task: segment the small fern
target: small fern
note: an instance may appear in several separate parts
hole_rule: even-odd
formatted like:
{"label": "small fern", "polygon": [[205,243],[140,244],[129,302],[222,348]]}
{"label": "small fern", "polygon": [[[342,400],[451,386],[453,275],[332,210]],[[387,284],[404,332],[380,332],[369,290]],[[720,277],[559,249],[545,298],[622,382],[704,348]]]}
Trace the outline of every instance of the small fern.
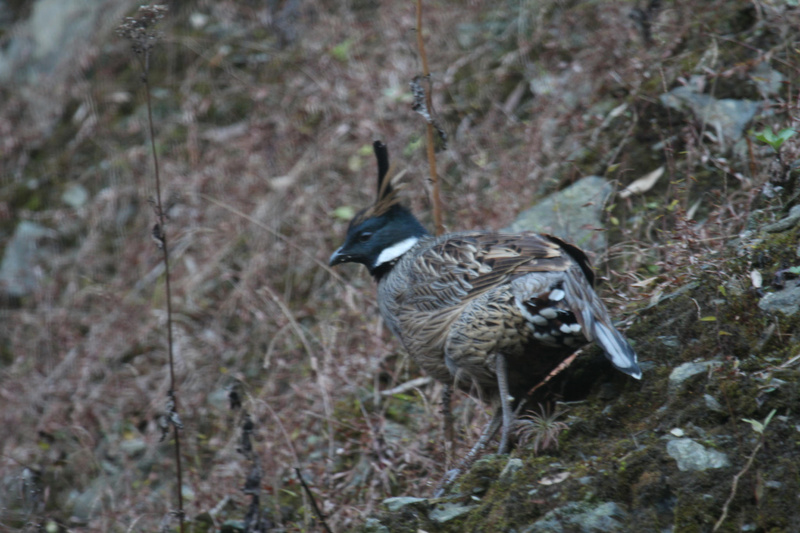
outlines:
{"label": "small fern", "polygon": [[557,420],[566,412],[557,409],[552,412],[540,403],[539,405],[540,413],[532,412],[521,417],[517,421],[517,425],[516,432],[521,444],[525,445],[531,442],[535,455],[553,446],[558,449],[558,435],[569,427],[565,422]]}

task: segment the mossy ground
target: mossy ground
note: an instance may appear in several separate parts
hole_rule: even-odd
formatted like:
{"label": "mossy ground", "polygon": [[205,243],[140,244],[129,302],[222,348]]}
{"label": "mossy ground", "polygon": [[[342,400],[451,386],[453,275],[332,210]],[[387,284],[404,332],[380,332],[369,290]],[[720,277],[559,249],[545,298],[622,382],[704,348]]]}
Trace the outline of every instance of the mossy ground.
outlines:
{"label": "mossy ground", "polygon": [[[241,531],[251,498],[241,490],[253,465],[236,451],[241,435],[240,413],[230,411],[225,395],[234,387],[255,425],[252,438],[264,472],[259,488],[263,515],[288,532],[318,529],[293,467],[300,466],[334,531],[347,531],[377,515],[391,531],[520,531],[559,507],[573,513],[609,501],[626,513],[620,520],[630,531],[709,531],[720,515],[734,478],[760,441],[744,418],[760,420],[777,410],[751,468],[743,475],[722,530],[798,531],[792,512],[798,490],[797,364],[781,366],[798,355],[800,318],[766,314],[757,306],[763,292],[777,290],[775,276],[797,264],[798,229],[768,235],[759,229],[783,217],[797,196],[760,194],[771,178],[772,150],[755,142],[744,154],[720,147],[697,116],[665,109],[658,96],[699,76],[714,98],[763,98],[754,88],[755,67],[762,62],[786,80],[752,128],[796,126],[796,10],[786,2],[663,2],[652,18],[652,43],[630,18],[635,2],[425,2],[425,28],[437,116],[450,136],[449,150],[438,154],[448,228],[504,228],[530,204],[588,174],[604,175],[622,187],[663,165],[665,173],[650,191],[605,205],[609,250],[600,260],[601,293],[643,360],[643,381],[634,381],[611,369],[597,350],[589,350],[532,403],[568,402],[557,444],[535,454],[533,444],[521,444],[510,456],[520,468],[507,470],[509,456],[485,456],[442,500],[416,503],[395,513],[382,512],[380,501],[389,496],[427,496],[443,473],[446,453],[439,424],[440,385],[425,385],[388,397],[381,393],[420,376],[377,320],[372,281],[356,268],[330,271],[324,263],[347,229],[338,209],[357,210],[373,198],[372,140],[385,139],[410,179],[405,198],[424,221],[430,220],[423,121],[411,110],[408,83],[420,70],[412,3],[366,2],[185,2],[171,10],[152,60],[156,146],[170,208],[178,388],[185,462],[186,513],[196,530]],[[64,90],[63,108],[45,134],[25,123],[27,101],[12,88],[0,88],[3,181],[0,185],[0,242],[7,242],[20,220],[32,220],[58,233],[33,267],[41,284],[35,292],[2,309],[0,336],[0,395],[4,400],[1,469],[2,525],[33,530],[154,531],[175,506],[174,449],[160,438],[157,422],[165,396],[164,276],[159,273],[160,252],[152,245],[152,167],[140,70],[128,43],[109,36],[86,61],[68,64],[77,81]],[[731,467],[681,473],[665,448],[675,427],[705,447],[726,453]],[[479,402],[460,397],[457,403],[460,452],[473,442],[486,415]],[[692,361],[713,361],[715,366],[671,390],[671,369]],[[86,204],[76,208],[62,202],[62,193],[75,183],[87,189]],[[799,156],[796,137],[782,149],[787,164]],[[469,511],[443,523],[433,519],[460,507]],[[760,290],[751,283],[754,270],[764,277]],[[146,447],[144,455],[130,454],[130,443]]]}
{"label": "mossy ground", "polygon": [[[731,278],[746,276],[754,254],[773,258],[763,265],[775,267],[796,252],[787,244],[797,244],[797,229],[780,234],[758,234],[758,245],[739,258],[735,252],[723,264],[726,272],[702,273],[689,291],[637,313],[636,323],[628,330],[643,363],[644,377],[640,382],[616,374],[591,352],[559,376],[562,394],[576,401],[567,408],[568,429],[558,437],[558,447],[536,455],[531,447],[521,446],[508,457],[494,456],[479,461],[453,488],[451,498],[477,507],[456,524],[437,524],[418,512],[414,526],[429,531],[520,531],[554,509],[572,502],[615,502],[627,509],[621,531],[710,531],[720,517],[737,472],[742,470],[758,444],[759,436],[744,419],[763,421],[773,409],[777,412],[764,433],[764,441],[747,472],[740,479],[726,519],[718,531],[760,531],[791,532],[800,527],[800,518],[796,513],[800,483],[800,429],[797,409],[800,401],[800,365],[780,366],[799,354],[800,316],[768,315],[758,308],[759,292],[753,288],[723,297],[720,293],[720,276]],[[702,445],[726,453],[731,463],[729,467],[682,472],[665,448],[675,428]],[[720,363],[672,388],[669,377],[673,368],[692,361],[715,361]],[[409,515],[381,514],[381,522],[392,531],[409,531]],[[500,479],[508,460],[521,459],[524,466],[509,479]],[[593,383],[580,394],[586,371],[594,377]],[[774,333],[765,334],[770,324],[776,324]]]}

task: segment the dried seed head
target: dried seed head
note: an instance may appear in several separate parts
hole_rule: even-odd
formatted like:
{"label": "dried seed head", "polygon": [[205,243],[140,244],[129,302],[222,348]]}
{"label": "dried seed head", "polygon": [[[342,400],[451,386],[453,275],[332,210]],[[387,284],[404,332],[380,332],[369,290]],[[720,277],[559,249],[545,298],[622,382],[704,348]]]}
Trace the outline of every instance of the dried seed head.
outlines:
{"label": "dried seed head", "polygon": [[138,54],[142,53],[152,48],[159,38],[161,34],[155,30],[156,23],[164,17],[168,9],[166,5],[148,5],[144,6],[140,6],[138,16],[134,17],[126,17],[124,21],[117,29],[118,35],[131,41],[133,50]]}

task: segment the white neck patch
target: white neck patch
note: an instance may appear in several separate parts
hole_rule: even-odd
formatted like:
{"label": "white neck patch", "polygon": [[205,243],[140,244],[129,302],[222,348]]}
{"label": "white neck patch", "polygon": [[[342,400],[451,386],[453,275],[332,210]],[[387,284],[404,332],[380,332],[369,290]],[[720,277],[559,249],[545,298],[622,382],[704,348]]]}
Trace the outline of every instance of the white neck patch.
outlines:
{"label": "white neck patch", "polygon": [[373,269],[383,264],[388,263],[397,259],[416,245],[418,241],[418,237],[410,237],[393,245],[383,250],[376,260]]}

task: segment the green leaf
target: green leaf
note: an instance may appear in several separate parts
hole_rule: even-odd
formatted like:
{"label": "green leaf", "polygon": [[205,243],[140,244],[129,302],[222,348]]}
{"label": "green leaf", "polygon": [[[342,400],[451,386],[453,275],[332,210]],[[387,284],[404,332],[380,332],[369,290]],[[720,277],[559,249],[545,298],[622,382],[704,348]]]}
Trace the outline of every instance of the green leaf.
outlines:
{"label": "green leaf", "polygon": [[763,423],[755,420],[749,419],[742,419],[743,422],[749,423],[752,427],[754,431],[762,435],[772,419],[776,413],[776,409],[773,409],[765,419]]}
{"label": "green leaf", "polygon": [[348,221],[352,219],[355,215],[355,211],[353,207],[349,206],[340,206],[335,209],[333,213],[334,217],[341,220]]}
{"label": "green leaf", "polygon": [[350,58],[350,52],[354,39],[346,39],[346,40],[338,44],[331,49],[330,53],[333,58],[344,63],[348,62]]}
{"label": "green leaf", "polygon": [[700,321],[707,322],[712,322],[717,320],[715,316],[708,316],[700,318]]}
{"label": "green leaf", "polygon": [[797,132],[791,128],[785,128],[776,135],[771,129],[765,127],[761,132],[755,132],[755,139],[768,145],[777,153],[786,140],[792,137]]}
{"label": "green leaf", "polygon": [[764,425],[764,428],[766,428],[776,413],[776,409],[773,409],[766,418],[763,425]]}
{"label": "green leaf", "polygon": [[760,422],[756,420],[748,419],[742,419],[743,422],[745,422],[749,423],[754,431],[760,434],[763,434],[764,429],[764,425]]}
{"label": "green leaf", "polygon": [[780,140],[781,144],[793,136],[796,132],[794,129],[790,128],[786,128],[777,133],[777,139]]}
{"label": "green leaf", "polygon": [[776,138],[774,134],[771,130],[765,128],[762,132],[756,133],[756,139],[760,141],[770,145],[774,142]]}
{"label": "green leaf", "polygon": [[796,266],[788,268],[788,272],[796,275],[800,275],[800,266]]}

